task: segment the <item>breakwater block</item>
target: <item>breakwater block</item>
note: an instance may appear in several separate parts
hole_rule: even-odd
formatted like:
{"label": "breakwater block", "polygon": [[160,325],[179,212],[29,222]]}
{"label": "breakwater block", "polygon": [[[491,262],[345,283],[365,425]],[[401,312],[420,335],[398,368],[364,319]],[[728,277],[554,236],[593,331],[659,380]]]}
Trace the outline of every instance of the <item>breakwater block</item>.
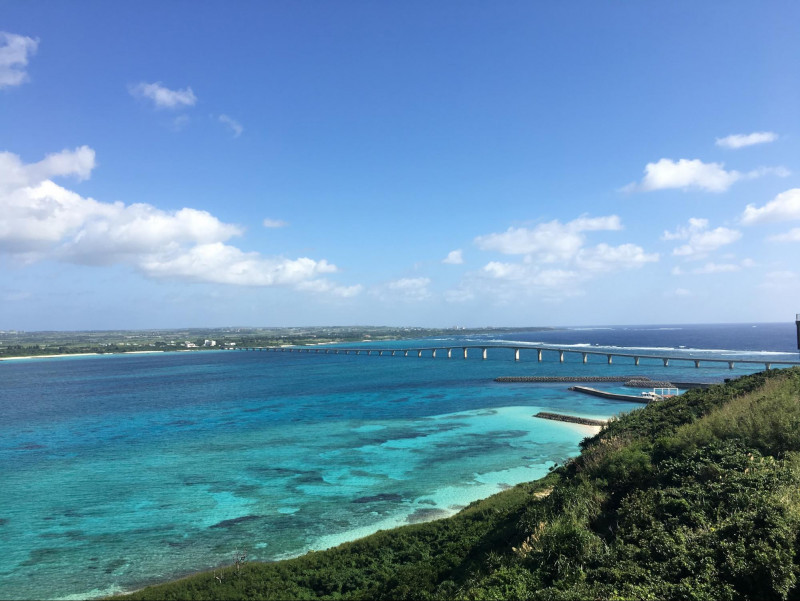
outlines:
{"label": "breakwater block", "polygon": [[495,382],[506,383],[522,383],[526,382],[533,383],[564,382],[626,382],[630,380],[637,379],[642,380],[642,377],[630,376],[502,376],[494,379]]}
{"label": "breakwater block", "polygon": [[599,420],[569,415],[546,412],[540,412],[532,416],[539,418],[578,424],[596,426],[602,426],[606,424],[606,420]]}
{"label": "breakwater block", "polygon": [[623,386],[635,388],[658,388],[666,387],[673,388],[678,386],[668,381],[664,381],[652,380],[648,378],[637,378],[626,381]]}

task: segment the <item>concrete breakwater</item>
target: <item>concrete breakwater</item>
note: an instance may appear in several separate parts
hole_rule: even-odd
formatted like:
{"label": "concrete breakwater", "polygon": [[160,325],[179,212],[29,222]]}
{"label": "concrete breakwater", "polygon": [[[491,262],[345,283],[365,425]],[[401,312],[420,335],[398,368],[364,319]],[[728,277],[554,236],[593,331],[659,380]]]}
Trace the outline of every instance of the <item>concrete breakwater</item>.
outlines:
{"label": "concrete breakwater", "polygon": [[642,381],[641,377],[637,378],[633,376],[572,376],[568,377],[558,376],[502,376],[494,379],[495,382],[504,383],[521,383],[528,382],[532,383],[573,382],[625,382],[636,379]]}
{"label": "concrete breakwater", "polygon": [[646,404],[650,402],[650,399],[640,396],[630,395],[615,393],[599,390],[593,388],[581,386],[571,386],[568,390],[582,393],[607,399]]}
{"label": "concrete breakwater", "polygon": [[596,426],[602,426],[606,424],[606,420],[598,420],[569,415],[546,412],[539,412],[533,417],[578,424]]}
{"label": "concrete breakwater", "polygon": [[701,382],[674,382],[659,380],[654,380],[639,376],[574,376],[570,377],[542,376],[503,376],[493,379],[499,383],[554,383],[563,382],[567,383],[582,382],[609,383],[622,383],[625,387],[638,388],[678,388],[682,389],[705,388],[713,385],[713,383]]}
{"label": "concrete breakwater", "polygon": [[646,378],[637,378],[631,380],[625,381],[624,386],[634,388],[659,388],[666,387],[673,388],[678,386],[668,381],[651,380]]}

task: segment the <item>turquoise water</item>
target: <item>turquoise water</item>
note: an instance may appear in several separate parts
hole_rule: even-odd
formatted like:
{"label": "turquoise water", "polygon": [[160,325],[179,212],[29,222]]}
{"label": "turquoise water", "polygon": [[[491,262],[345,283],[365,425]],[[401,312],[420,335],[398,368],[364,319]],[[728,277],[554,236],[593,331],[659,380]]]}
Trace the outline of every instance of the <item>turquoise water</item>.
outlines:
{"label": "turquoise water", "polygon": [[11,599],[89,597],[127,590],[231,562],[235,551],[245,551],[251,560],[278,559],[328,547],[387,527],[447,516],[470,502],[512,485],[545,475],[549,467],[577,453],[580,440],[593,431],[585,427],[532,418],[540,410],[603,418],[637,406],[570,393],[567,384],[496,384],[492,378],[502,375],[595,375],[628,374],[685,379],[731,377],[728,369],[607,364],[602,357],[582,365],[579,354],[560,365],[555,357],[514,363],[511,352],[497,350],[487,360],[402,357],[253,352],[208,352],[0,361],[2,423],[0,427],[0,553],[0,596]]}

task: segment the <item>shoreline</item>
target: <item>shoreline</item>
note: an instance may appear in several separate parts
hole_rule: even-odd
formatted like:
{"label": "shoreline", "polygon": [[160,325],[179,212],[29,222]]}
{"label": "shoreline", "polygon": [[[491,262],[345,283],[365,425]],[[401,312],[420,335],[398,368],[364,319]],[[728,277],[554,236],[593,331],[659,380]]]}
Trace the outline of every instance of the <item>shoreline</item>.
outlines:
{"label": "shoreline", "polygon": [[[337,533],[320,535],[313,543],[306,545],[305,549],[297,553],[286,553],[267,560],[255,560],[247,563],[261,563],[265,564],[291,560],[313,553],[324,552],[346,544],[352,543],[379,533],[395,530],[410,526],[452,518],[475,503],[479,503],[519,485],[536,482],[548,476],[550,471],[542,465],[541,473],[531,478],[511,484],[503,482],[476,482],[477,486],[483,488],[485,493],[489,488],[496,488],[488,494],[477,496],[463,495],[467,488],[459,486],[448,486],[443,489],[453,502],[446,507],[431,508],[437,515],[431,513],[429,518],[414,519],[415,511],[428,510],[427,506],[419,507],[410,513],[400,512],[388,516],[377,522]],[[78,598],[85,599],[118,598],[141,591],[149,587],[167,584],[229,567],[230,563],[222,563],[215,567],[182,573],[176,577],[152,582],[130,590],[124,590],[115,584],[110,589],[116,588],[117,592],[94,597],[71,595],[60,599],[65,601]],[[576,429],[586,428],[600,430],[599,427],[562,422],[562,425]],[[496,473],[508,472],[512,470],[504,470]]]}
{"label": "shoreline", "polygon": [[144,354],[151,354],[169,352],[171,351],[153,350],[143,350],[141,351],[126,351],[103,353],[94,352],[86,353],[70,353],[54,354],[38,355],[18,356],[6,357],[0,358],[0,361],[25,360],[30,359],[41,359],[64,358],[87,356],[123,355]]}
{"label": "shoreline", "polygon": [[[319,535],[315,540],[309,541],[301,551],[281,554],[267,560],[254,560],[254,563],[269,563],[291,560],[316,552],[322,552],[369,537],[379,532],[399,529],[408,526],[452,518],[471,505],[488,499],[518,485],[536,482],[548,476],[551,461],[534,467],[522,466],[477,475],[471,484],[448,485],[430,494],[415,499],[405,508],[385,517],[379,521],[349,529],[342,532]],[[227,567],[230,564],[222,563],[218,567],[182,573],[174,578],[155,581],[133,589],[114,593],[111,597],[116,598],[137,592],[149,587],[175,582],[190,577]],[[601,425],[567,421],[552,422],[585,437],[592,437],[601,431]],[[429,506],[426,501],[435,499],[439,502]],[[517,476],[525,471],[524,478],[515,477],[515,471]],[[529,414],[529,420],[537,417]],[[528,407],[519,407],[527,411]],[[569,457],[577,456],[579,452]]]}

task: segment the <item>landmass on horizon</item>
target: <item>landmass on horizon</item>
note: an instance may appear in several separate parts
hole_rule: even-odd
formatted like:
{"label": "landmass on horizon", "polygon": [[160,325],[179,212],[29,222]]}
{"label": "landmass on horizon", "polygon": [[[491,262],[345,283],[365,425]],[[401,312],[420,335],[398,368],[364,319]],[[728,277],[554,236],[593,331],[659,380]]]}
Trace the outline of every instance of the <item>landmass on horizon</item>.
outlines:
{"label": "landmass on horizon", "polygon": [[453,335],[551,331],[559,328],[535,327],[492,327],[470,328],[459,326],[439,328],[374,326],[315,326],[311,327],[239,327],[85,331],[44,331],[40,332],[0,331],[0,358],[65,355],[173,351],[180,350],[214,350],[248,347],[321,344],[389,340],[401,340]]}

